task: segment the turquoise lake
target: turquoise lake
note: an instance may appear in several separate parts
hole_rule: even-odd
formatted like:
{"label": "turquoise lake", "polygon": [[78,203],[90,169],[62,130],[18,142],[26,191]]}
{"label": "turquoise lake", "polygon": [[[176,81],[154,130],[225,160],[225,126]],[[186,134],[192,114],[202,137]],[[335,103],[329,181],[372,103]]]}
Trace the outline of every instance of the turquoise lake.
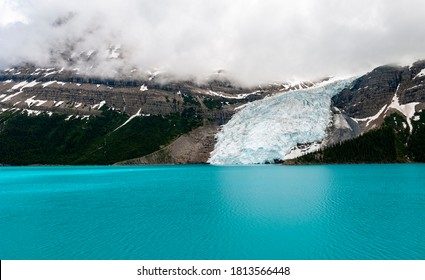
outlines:
{"label": "turquoise lake", "polygon": [[0,167],[0,259],[241,259],[425,259],[425,164],[420,164],[402,165],[251,166],[207,166],[87,167]]}

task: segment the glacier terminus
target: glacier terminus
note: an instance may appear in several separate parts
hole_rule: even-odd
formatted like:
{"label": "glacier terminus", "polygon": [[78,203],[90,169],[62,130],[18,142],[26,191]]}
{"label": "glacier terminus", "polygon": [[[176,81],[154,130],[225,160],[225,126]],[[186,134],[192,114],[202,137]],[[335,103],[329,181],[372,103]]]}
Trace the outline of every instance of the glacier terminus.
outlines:
{"label": "glacier terminus", "polygon": [[[230,121],[222,127],[217,136],[217,143],[208,161],[210,164],[225,165],[252,164],[260,164],[290,158],[291,150],[299,144],[321,142],[326,136],[326,130],[331,120],[331,98],[352,83],[355,78],[335,79],[319,84],[311,88],[291,91],[274,95],[261,100],[250,103],[234,115]],[[317,143],[316,149],[321,146]]]}

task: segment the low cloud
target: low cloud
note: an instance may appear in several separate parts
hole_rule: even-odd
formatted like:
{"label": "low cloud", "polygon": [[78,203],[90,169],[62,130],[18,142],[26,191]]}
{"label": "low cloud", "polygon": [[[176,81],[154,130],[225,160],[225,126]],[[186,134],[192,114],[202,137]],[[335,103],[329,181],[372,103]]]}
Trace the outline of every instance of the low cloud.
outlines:
{"label": "low cloud", "polygon": [[0,68],[24,62],[72,67],[100,75],[111,76],[137,68],[141,71],[156,70],[171,73],[181,78],[194,77],[201,79],[220,69],[225,70],[228,75],[246,84],[297,79],[312,79],[328,75],[349,75],[362,73],[382,64],[393,63],[406,64],[425,57],[425,29],[423,25],[425,2],[416,0],[396,1],[370,0],[345,1],[329,0],[318,1],[310,0],[289,1],[271,0],[232,1],[218,0],[126,0],[92,1],[24,0],[0,0]]}

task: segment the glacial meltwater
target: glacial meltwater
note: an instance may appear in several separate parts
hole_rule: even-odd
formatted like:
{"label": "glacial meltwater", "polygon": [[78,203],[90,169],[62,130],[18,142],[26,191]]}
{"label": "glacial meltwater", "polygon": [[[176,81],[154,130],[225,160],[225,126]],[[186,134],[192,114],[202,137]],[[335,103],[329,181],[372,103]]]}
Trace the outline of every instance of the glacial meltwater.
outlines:
{"label": "glacial meltwater", "polygon": [[0,259],[215,259],[425,259],[425,164],[403,165],[254,166],[165,166],[129,167],[0,167]]}

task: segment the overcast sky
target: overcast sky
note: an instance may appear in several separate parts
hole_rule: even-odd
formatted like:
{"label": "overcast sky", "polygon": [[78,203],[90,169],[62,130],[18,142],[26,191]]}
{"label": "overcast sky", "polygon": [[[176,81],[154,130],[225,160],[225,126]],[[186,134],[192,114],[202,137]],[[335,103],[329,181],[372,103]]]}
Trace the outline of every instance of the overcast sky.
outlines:
{"label": "overcast sky", "polygon": [[[120,62],[105,59],[97,62],[97,72],[103,74],[113,73],[116,69],[136,66],[144,70],[158,69],[184,77],[189,74],[201,78],[219,69],[223,69],[241,82],[253,84],[260,82],[311,79],[329,75],[347,75],[363,73],[379,65],[391,63],[408,64],[415,60],[425,58],[425,0],[386,1],[380,0],[290,0],[103,0],[0,0],[0,67],[6,67],[24,61],[47,65],[51,59],[52,54],[60,52],[72,44],[76,53],[95,49],[102,50],[120,44],[125,60]],[[98,54],[101,59],[108,55]]]}

